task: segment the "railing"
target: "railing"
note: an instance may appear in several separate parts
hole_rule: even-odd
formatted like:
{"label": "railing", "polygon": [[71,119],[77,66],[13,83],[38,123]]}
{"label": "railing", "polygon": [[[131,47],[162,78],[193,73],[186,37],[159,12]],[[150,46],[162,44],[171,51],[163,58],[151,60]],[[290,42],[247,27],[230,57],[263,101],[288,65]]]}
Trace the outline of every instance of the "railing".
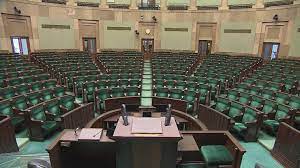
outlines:
{"label": "railing", "polygon": [[275,144],[271,152],[272,156],[281,163],[284,167],[289,168],[299,168],[300,164],[300,131],[294,128],[287,124],[282,122],[279,127],[276,139]]}
{"label": "railing", "polygon": [[63,129],[74,129],[78,127],[84,127],[88,122],[94,118],[94,103],[92,102],[87,104],[86,104],[79,107],[61,116],[62,125],[61,125]]}
{"label": "railing", "polygon": [[229,130],[229,129],[231,125],[231,118],[222,113],[219,112],[207,106],[200,104],[199,107],[198,113],[198,117],[200,120],[200,121],[204,123],[208,129],[209,130]]}
{"label": "railing", "polygon": [[42,2],[49,3],[62,4],[66,4],[66,0],[42,0]]}
{"label": "railing", "polygon": [[140,3],[137,5],[140,10],[160,10],[160,4],[148,4],[144,3],[146,4]]}

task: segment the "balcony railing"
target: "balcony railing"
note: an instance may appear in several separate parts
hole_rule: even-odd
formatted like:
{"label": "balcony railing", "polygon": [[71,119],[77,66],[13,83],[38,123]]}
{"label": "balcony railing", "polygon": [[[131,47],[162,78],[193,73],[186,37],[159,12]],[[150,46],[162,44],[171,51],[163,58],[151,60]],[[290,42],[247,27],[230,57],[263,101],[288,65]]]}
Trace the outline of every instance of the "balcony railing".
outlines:
{"label": "balcony railing", "polygon": [[42,2],[48,3],[61,4],[66,4],[66,0],[42,0]]}
{"label": "balcony railing", "polygon": [[293,0],[265,0],[264,2],[264,6],[267,7],[275,6],[288,5],[293,4]]}
{"label": "balcony railing", "polygon": [[77,2],[77,6],[81,6],[94,7],[99,7],[99,3],[87,2]]}
{"label": "balcony railing", "polygon": [[146,3],[142,4],[144,3],[139,3],[138,6],[139,9],[142,10],[160,10],[160,4],[144,4]]}
{"label": "balcony railing", "polygon": [[108,4],[109,8],[113,8],[124,9],[129,9],[130,5],[131,4]]}

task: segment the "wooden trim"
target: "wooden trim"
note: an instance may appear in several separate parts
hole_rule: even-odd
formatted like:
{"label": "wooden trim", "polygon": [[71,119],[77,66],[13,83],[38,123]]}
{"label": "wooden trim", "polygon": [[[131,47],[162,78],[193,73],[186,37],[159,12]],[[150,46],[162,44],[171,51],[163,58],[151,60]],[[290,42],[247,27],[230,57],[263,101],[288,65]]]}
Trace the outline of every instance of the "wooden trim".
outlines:
{"label": "wooden trim", "polygon": [[124,30],[131,31],[131,27],[119,27],[111,26],[107,26],[107,30],[118,30],[121,31],[123,30],[126,31]]}
{"label": "wooden trim", "polygon": [[188,28],[166,28],[163,30],[168,31],[177,31],[184,32],[188,32]]}
{"label": "wooden trim", "polygon": [[41,28],[54,29],[71,29],[71,26],[69,25],[57,25],[47,24],[43,24],[42,23]]}
{"label": "wooden trim", "polygon": [[224,33],[250,33],[253,31],[250,29],[224,29]]}

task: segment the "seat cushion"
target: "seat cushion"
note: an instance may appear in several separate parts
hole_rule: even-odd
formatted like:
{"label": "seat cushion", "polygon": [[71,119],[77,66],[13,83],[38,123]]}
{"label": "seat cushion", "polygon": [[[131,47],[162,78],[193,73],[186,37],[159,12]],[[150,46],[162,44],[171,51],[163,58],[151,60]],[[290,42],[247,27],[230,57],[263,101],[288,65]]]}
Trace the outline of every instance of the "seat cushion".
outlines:
{"label": "seat cushion", "polygon": [[233,127],[233,131],[239,133],[240,134],[246,131],[247,129],[247,127],[242,123],[235,123],[235,125]]}
{"label": "seat cushion", "polygon": [[14,126],[18,125],[24,122],[24,118],[20,117],[12,117],[12,120],[11,121]]}
{"label": "seat cushion", "polygon": [[58,124],[54,121],[45,121],[43,125],[42,126],[43,131],[44,130],[46,134],[56,130],[58,126]]}
{"label": "seat cushion", "polygon": [[233,158],[231,154],[228,150],[224,145],[208,145],[206,146],[202,146],[201,149],[201,154],[202,154],[205,161],[207,165],[213,166],[220,165],[231,165],[233,160]]}
{"label": "seat cushion", "polygon": [[274,120],[266,120],[262,123],[267,127],[270,128],[273,133],[277,132],[278,128],[280,123],[278,121]]}

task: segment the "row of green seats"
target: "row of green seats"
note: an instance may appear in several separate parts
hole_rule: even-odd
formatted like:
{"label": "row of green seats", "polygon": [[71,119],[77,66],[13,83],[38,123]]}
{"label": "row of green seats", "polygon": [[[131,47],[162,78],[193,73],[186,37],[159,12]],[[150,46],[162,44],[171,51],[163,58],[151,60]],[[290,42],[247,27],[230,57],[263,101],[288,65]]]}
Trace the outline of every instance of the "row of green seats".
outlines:
{"label": "row of green seats", "polygon": [[19,85],[2,88],[0,88],[0,100],[4,99],[8,99],[18,95],[21,95],[36,91],[48,88],[53,88],[57,86],[57,81],[53,79],[49,79],[51,80],[39,81],[31,83],[27,83]]}

